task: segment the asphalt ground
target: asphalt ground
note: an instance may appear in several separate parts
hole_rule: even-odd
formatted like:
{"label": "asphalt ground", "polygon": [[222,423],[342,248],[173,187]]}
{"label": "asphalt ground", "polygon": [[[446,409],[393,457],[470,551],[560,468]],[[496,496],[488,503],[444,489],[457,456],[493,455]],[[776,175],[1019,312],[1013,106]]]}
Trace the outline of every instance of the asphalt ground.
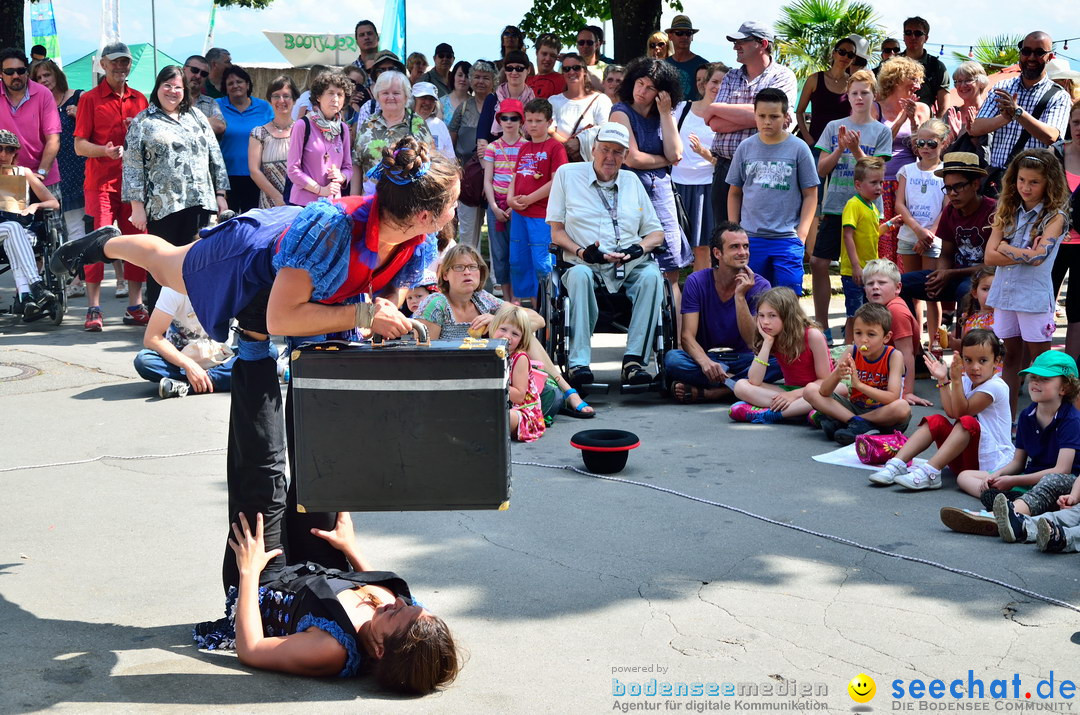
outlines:
{"label": "asphalt ground", "polygon": [[[233,657],[199,652],[190,641],[190,625],[221,615],[220,563],[225,539],[227,394],[159,400],[152,384],[138,380],[130,363],[141,342],[141,329],[119,325],[123,305],[106,287],[106,331],[84,334],[77,308],[60,328],[0,316],[0,504],[0,711],[149,712],[169,711],[581,713],[641,708],[682,711],[851,712],[978,706],[991,711],[1035,705],[1067,710],[1060,681],[1079,677],[1077,612],[929,564],[901,560],[641,486],[598,480],[563,469],[515,466],[510,510],[353,514],[360,544],[376,567],[398,571],[422,600],[449,622],[466,656],[459,679],[445,692],[419,699],[386,695],[369,680],[309,679],[250,670]],[[680,406],[654,395],[594,395],[589,398],[600,414],[592,421],[560,418],[536,444],[513,444],[514,460],[582,467],[568,440],[579,428],[612,427],[635,431],[643,442],[619,477],[727,504],[781,522],[989,577],[1070,603],[1080,603],[1076,557],[946,530],[937,517],[942,505],[979,507],[948,480],[941,491],[914,494],[868,486],[865,472],[811,461],[832,447],[810,427],[734,424],[725,405]],[[968,680],[984,681],[985,699],[914,697],[906,693],[911,681]],[[619,336],[598,336],[595,367],[601,379],[614,377],[620,355]],[[860,672],[876,680],[877,694],[866,706],[853,703],[846,686]],[[654,678],[657,688],[701,685],[702,695],[649,695]],[[1055,699],[1042,701],[1036,687],[1053,670]],[[990,699],[994,679],[1007,680],[1007,699]],[[205,451],[202,455],[152,459],[149,455]],[[65,466],[27,467],[87,460],[105,455],[121,456]],[[10,286],[0,281],[0,305],[9,303]],[[917,392],[935,398],[924,379]]]}

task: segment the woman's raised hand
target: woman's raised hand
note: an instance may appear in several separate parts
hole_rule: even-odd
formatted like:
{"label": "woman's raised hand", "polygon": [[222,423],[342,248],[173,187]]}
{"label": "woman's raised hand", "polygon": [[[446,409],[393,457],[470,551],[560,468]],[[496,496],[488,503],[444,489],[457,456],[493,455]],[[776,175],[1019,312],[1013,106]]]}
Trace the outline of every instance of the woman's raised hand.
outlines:
{"label": "woman's raised hand", "polygon": [[312,534],[328,542],[336,549],[344,553],[350,548],[355,546],[355,536],[350,514],[347,512],[338,512],[335,528],[331,531],[327,531],[314,528],[310,530]]}
{"label": "woman's raised hand", "polygon": [[245,513],[239,513],[239,525],[234,521],[231,526],[234,537],[229,539],[229,545],[236,554],[237,567],[241,574],[254,575],[261,573],[267,563],[283,553],[281,548],[265,551],[263,513],[257,513],[255,533],[251,531]]}
{"label": "woman's raised hand", "polygon": [[371,328],[372,332],[388,339],[398,338],[412,331],[413,327],[409,319],[404,316],[392,302],[384,298],[379,297],[374,300],[375,308]]}
{"label": "woman's raised hand", "polygon": [[663,115],[670,114],[672,111],[672,101],[670,93],[663,91],[658,92],[658,93],[655,101],[659,112]]}

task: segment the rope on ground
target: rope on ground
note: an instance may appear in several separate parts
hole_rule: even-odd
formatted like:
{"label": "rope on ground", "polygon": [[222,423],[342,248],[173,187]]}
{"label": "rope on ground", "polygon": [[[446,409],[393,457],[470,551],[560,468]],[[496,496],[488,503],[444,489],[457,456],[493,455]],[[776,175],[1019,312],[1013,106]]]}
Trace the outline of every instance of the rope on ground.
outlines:
{"label": "rope on ground", "polygon": [[[880,555],[932,567],[957,575],[992,584],[1046,603],[1080,613],[1080,608],[1072,604],[1043,594],[965,569],[961,569],[927,559],[889,551],[842,537],[783,522],[723,503],[688,494],[669,488],[614,476],[597,474],[569,465],[554,465],[537,462],[512,460],[512,464],[517,465],[569,471],[591,478],[645,488],[711,506],[720,508],[770,524]],[[84,464],[107,460],[152,460],[185,457],[221,452],[226,448],[209,448],[201,450],[164,454],[134,455],[102,455],[81,460],[0,468],[0,473]]]}

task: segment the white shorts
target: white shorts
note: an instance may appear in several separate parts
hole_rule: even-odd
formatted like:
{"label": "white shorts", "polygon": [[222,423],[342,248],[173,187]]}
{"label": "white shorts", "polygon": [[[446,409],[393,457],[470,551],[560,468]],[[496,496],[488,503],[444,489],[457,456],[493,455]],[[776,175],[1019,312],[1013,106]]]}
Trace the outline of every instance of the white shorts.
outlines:
{"label": "white shorts", "polygon": [[1024,312],[1002,309],[994,309],[994,317],[993,330],[996,335],[1003,340],[1010,338],[1022,337],[1023,341],[1031,343],[1050,342],[1056,329],[1054,308],[1046,313],[1036,313]]}
{"label": "white shorts", "polygon": [[[909,243],[903,240],[898,240],[897,247],[897,253],[900,255],[918,255],[915,250],[916,242]],[[941,254],[941,239],[937,239],[932,242],[930,247],[921,255],[928,258],[939,258]],[[910,269],[905,266],[906,270],[912,270]]]}

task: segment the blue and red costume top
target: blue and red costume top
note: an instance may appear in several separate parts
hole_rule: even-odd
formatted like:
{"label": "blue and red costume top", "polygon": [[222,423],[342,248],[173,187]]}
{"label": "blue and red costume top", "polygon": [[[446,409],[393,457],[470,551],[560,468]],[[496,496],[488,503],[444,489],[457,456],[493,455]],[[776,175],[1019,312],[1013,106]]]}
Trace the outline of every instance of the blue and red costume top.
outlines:
{"label": "blue and red costume top", "polygon": [[307,271],[313,284],[312,301],[328,304],[355,303],[388,287],[409,286],[421,278],[425,267],[438,256],[433,238],[418,234],[395,247],[383,266],[378,266],[379,222],[376,196],[345,197],[333,203],[323,200],[304,207],[283,207],[253,210],[202,232],[203,239],[192,246],[185,258],[183,272],[188,295],[200,322],[214,340],[227,341],[230,320],[255,300],[265,301],[278,271],[284,266]]}

